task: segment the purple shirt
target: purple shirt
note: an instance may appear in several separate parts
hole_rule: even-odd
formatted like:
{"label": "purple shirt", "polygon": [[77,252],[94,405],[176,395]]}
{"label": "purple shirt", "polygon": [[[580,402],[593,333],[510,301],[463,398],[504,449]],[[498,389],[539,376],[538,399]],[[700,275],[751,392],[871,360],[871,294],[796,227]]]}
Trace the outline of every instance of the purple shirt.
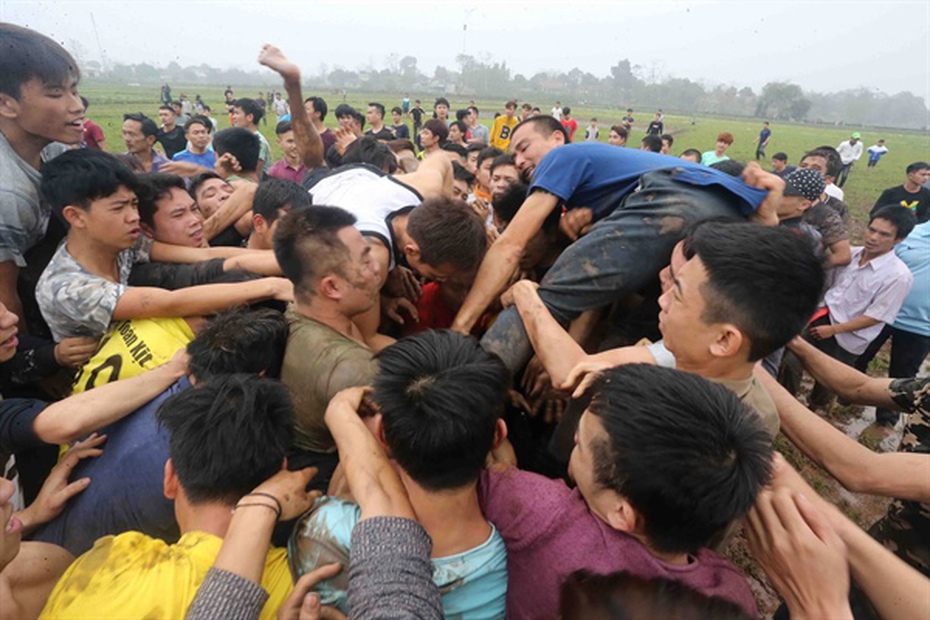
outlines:
{"label": "purple shirt", "polygon": [[270,177],[291,181],[300,184],[307,169],[302,162],[297,169],[290,166],[284,158],[270,167],[267,173]]}
{"label": "purple shirt", "polygon": [[743,573],[728,560],[708,549],[698,551],[687,565],[671,565],[656,558],[636,538],[612,528],[590,511],[579,491],[569,489],[564,482],[546,478],[533,473],[512,469],[505,472],[484,471],[478,485],[479,501],[486,516],[497,528],[506,543],[508,559],[507,619],[541,619],[557,617],[560,586],[571,573],[583,568],[599,574],[626,571],[643,578],[662,577],[680,582],[708,596],[720,596],[741,606],[754,618],[758,616],[756,604]]}

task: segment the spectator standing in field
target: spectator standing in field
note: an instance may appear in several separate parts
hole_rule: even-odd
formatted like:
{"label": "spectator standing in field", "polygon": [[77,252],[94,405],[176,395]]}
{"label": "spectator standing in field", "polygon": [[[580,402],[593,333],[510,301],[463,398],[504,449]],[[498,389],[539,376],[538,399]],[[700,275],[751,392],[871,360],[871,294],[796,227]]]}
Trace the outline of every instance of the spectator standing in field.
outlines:
{"label": "spectator standing in field", "polygon": [[635,121],[634,117],[632,116],[633,112],[633,108],[628,108],[625,116],[621,120],[621,124],[629,131],[632,127]]}
{"label": "spectator standing in field", "polygon": [[665,155],[669,154],[674,143],[674,137],[670,134],[664,134],[660,136],[662,144],[660,152],[661,154]]}
{"label": "spectator standing in field", "polygon": [[168,162],[167,158],[153,149],[159,130],[154,121],[140,112],[138,113],[124,114],[124,122],[122,126],[122,136],[127,148],[127,154],[135,156],[139,161],[145,172],[157,172],[160,166]]}
{"label": "spectator standing in field", "polygon": [[528,118],[533,115],[533,106],[529,103],[524,103],[521,107],[521,113],[520,120],[522,121]]}
{"label": "spectator standing in field", "polygon": [[914,213],[918,223],[922,223],[930,220],[930,189],[924,186],[930,179],[930,164],[922,161],[910,164],[906,169],[907,178],[905,184],[884,190],[870,212],[873,216],[881,207],[891,205],[898,205],[906,207]]}
{"label": "spectator standing in field", "polygon": [[164,105],[160,107],[158,112],[162,125],[156,137],[156,141],[161,144],[168,159],[173,158],[175,154],[184,150],[186,146],[187,141],[183,127],[177,124],[177,118],[174,109],[170,106]]}
{"label": "spectator standing in field", "polygon": [[323,143],[323,152],[326,153],[335,143],[335,134],[328,128],[324,126],[323,122],[328,112],[328,107],[325,101],[322,97],[312,96],[304,99],[304,106],[306,111],[310,118],[310,122],[316,130]]}
{"label": "spectator standing in field", "polygon": [[367,115],[367,121],[372,126],[364,133],[378,140],[384,141],[393,139],[394,135],[391,130],[384,125],[384,120],[385,108],[383,104],[376,102],[372,102],[368,104]]}
{"label": "spectator standing in field", "polygon": [[871,173],[872,169],[877,165],[880,160],[888,151],[884,139],[879,139],[875,145],[870,146],[867,150],[869,157],[867,165],[867,170]]}
{"label": "spectator standing in field", "polygon": [[840,187],[847,181],[852,165],[862,157],[863,147],[861,140],[861,134],[858,132],[853,132],[849,140],[840,143],[837,147],[842,163],[842,167],[835,183]]}
{"label": "spectator standing in field", "polygon": [[485,126],[479,123],[479,109],[473,105],[468,108],[470,114],[464,119],[469,131],[468,143],[473,144],[479,144],[488,145],[490,141],[490,130]]}
{"label": "spectator standing in field", "polygon": [[[402,117],[404,113],[401,107],[396,106],[391,110],[392,118],[392,124],[389,128],[394,139],[404,139],[409,140],[410,136],[409,129],[403,121]],[[407,101],[409,106],[409,98]]]}
{"label": "spectator standing in field", "polygon": [[592,118],[589,125],[586,129],[586,141],[593,142],[598,142],[599,132],[597,124],[597,118]]}
{"label": "spectator standing in field", "polygon": [[261,120],[264,114],[263,110],[256,101],[248,98],[240,98],[235,101],[231,119],[234,126],[248,129],[259,138],[260,146],[259,160],[256,171],[260,179],[264,165],[271,165],[270,145],[258,129],[258,124]]}
{"label": "spectator standing in field", "polygon": [[628,129],[622,125],[615,125],[611,127],[608,138],[607,143],[612,146],[617,146],[621,147],[625,146],[628,138]]}
{"label": "spectator standing in field", "polygon": [[259,92],[256,101],[262,112],[262,121],[267,127],[267,113],[268,103],[264,96],[264,92]]}
{"label": "spectator standing in field", "polygon": [[423,118],[425,111],[421,106],[421,100],[415,99],[413,108],[406,114],[413,119],[413,133],[418,136],[423,123]]}
{"label": "spectator standing in field", "polygon": [[511,133],[513,129],[519,122],[515,115],[517,105],[515,101],[508,101],[505,105],[505,113],[496,118],[491,133],[491,140],[490,145],[505,151],[509,148]]}
{"label": "spectator standing in field", "polygon": [[783,179],[787,178],[796,168],[796,166],[787,165],[788,158],[787,154],[783,152],[779,152],[774,154],[771,161],[772,165],[772,172]]}
{"label": "spectator standing in field", "polygon": [[656,112],[653,120],[649,124],[646,131],[647,135],[661,136],[664,131],[664,124],[661,119],[661,112]]}
{"label": "spectator standing in field", "polygon": [[714,151],[708,151],[703,153],[701,163],[707,166],[721,161],[730,160],[729,156],[725,155],[726,150],[732,145],[734,138],[732,134],[728,132],[723,132],[718,134],[715,149]]}
{"label": "spectator standing in field", "polygon": [[755,159],[758,160],[765,157],[765,149],[769,142],[772,134],[768,121],[765,121],[759,135],[753,143],[757,144],[755,155]]}
{"label": "spectator standing in field", "polygon": [[551,111],[551,115],[558,120],[562,120],[563,109],[560,102],[557,100],[554,106]]}
{"label": "spectator standing in field", "polygon": [[569,134],[569,142],[574,141],[574,136],[577,131],[578,125],[577,121],[571,116],[571,108],[567,106],[563,108],[563,112],[561,120],[562,125],[565,127]]}
{"label": "spectator standing in field", "polygon": [[283,99],[280,92],[275,92],[272,104],[272,109],[276,115],[279,123],[283,117],[289,113],[287,101]]}
{"label": "spectator standing in field", "polygon": [[189,148],[179,151],[172,157],[172,161],[190,162],[212,171],[216,161],[216,154],[209,148],[211,142],[210,129],[211,125],[208,118],[196,114],[185,124],[184,129],[185,142],[189,144]]}
{"label": "spectator standing in field", "polygon": [[[97,123],[85,117],[83,127],[83,136],[82,147],[90,149],[107,150],[105,137],[102,129]],[[84,107],[85,113],[89,107],[89,101],[82,95],[81,100]]]}

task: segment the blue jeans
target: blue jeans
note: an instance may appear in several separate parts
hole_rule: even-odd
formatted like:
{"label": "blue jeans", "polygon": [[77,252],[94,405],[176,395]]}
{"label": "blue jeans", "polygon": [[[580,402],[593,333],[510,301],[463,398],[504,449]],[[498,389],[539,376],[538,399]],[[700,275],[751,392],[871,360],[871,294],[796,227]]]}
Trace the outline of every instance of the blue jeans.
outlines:
{"label": "blue jeans", "polygon": [[[689,228],[700,222],[714,218],[742,219],[737,199],[724,189],[715,186],[701,187],[675,181],[670,170],[658,170],[643,175],[640,180],[642,190],[627,196],[613,212],[593,226],[590,232],[568,247],[560,256],[540,283],[539,295],[556,320],[565,325],[583,312],[606,306],[639,290],[658,277],[659,271],[668,264],[672,250]],[[510,307],[503,311],[481,341],[485,349],[498,355],[513,373],[521,369],[532,355],[532,349],[517,309]]]}

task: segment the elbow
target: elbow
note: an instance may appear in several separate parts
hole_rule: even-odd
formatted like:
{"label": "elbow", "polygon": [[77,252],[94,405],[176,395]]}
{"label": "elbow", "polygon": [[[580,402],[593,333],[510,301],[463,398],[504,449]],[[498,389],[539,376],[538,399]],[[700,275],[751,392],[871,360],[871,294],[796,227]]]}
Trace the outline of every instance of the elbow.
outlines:
{"label": "elbow", "polygon": [[51,418],[41,415],[35,421],[33,430],[38,438],[45,443],[52,445],[58,445],[67,444],[77,439],[85,434],[84,430],[78,422],[74,420],[74,415],[66,416],[55,416]]}

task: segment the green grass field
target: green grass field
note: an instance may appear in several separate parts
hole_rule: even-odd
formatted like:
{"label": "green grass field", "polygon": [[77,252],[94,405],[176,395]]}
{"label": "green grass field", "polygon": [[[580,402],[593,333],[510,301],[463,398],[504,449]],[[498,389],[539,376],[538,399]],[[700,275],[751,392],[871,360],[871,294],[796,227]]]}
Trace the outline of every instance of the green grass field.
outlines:
{"label": "green grass field", "polygon": [[[856,218],[862,222],[882,190],[905,182],[904,168],[910,163],[930,157],[930,134],[861,130],[866,149],[882,137],[890,151],[871,173],[866,168],[866,156],[855,166],[844,188],[847,202]],[[159,91],[157,86],[121,86],[87,80],[81,84],[81,91],[92,103],[87,115],[103,128],[111,151],[120,152],[124,150],[120,132],[123,113],[141,111],[157,121]],[[729,131],[737,139],[727,153],[735,160],[745,163],[753,158],[755,150],[753,142],[761,128],[761,120],[697,117],[693,126],[690,117],[666,114],[665,129],[676,137],[673,152],[677,154],[688,148],[712,150],[718,132]],[[779,151],[787,152],[790,164],[796,164],[804,152],[820,145],[835,146],[849,137],[848,129],[812,125],[772,123],[773,136],[766,150],[769,156]],[[613,108],[573,106],[573,115],[579,123],[577,139],[584,139],[584,129],[592,117],[598,118],[601,141],[606,141],[610,125],[617,124],[625,112],[626,105]],[[172,94],[176,99],[183,91],[191,100],[198,93],[212,108],[221,128],[228,126],[223,99],[224,86],[189,86],[172,84]],[[369,101],[379,101],[389,108],[400,105],[401,93],[349,93],[345,101],[364,112]],[[633,114],[637,121],[628,144],[636,148],[652,115],[652,111],[642,110]],[[503,109],[503,100],[480,100],[475,102],[481,111],[481,121],[490,127],[495,111]],[[275,159],[282,155],[276,143],[273,116],[260,130],[271,143]],[[331,113],[342,100],[341,94],[308,92],[304,95],[317,94],[326,98]],[[233,86],[237,96],[257,96],[258,89]],[[469,100],[450,97],[452,111],[466,107]],[[553,101],[534,101],[544,112],[550,110]],[[418,95],[426,109],[431,107],[432,97]],[[330,114],[325,121],[328,126],[336,127],[336,119]],[[282,87],[270,79],[268,89]],[[854,240],[860,231],[853,230]]]}

